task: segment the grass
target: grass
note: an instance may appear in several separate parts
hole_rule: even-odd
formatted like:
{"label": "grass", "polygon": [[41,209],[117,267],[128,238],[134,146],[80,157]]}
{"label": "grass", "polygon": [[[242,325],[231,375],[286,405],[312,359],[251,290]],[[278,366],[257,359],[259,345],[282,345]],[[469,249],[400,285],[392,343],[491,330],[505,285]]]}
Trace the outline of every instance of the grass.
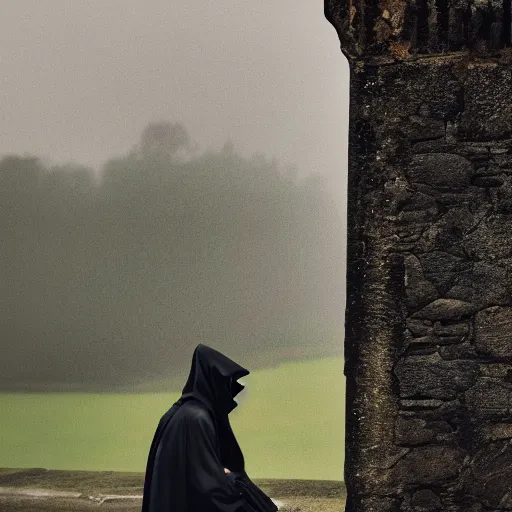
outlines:
{"label": "grass", "polygon": [[[159,419],[181,393],[69,393],[0,393],[0,407],[2,419],[0,442],[0,466],[24,468],[31,467],[96,471],[101,470],[144,472],[151,441]],[[270,478],[339,480],[343,478],[344,449],[345,395],[342,358],[335,357],[316,360],[283,364],[277,367],[254,372],[241,381],[248,385],[238,398],[239,406],[230,415],[230,420],[245,457],[247,472],[254,478]]]}

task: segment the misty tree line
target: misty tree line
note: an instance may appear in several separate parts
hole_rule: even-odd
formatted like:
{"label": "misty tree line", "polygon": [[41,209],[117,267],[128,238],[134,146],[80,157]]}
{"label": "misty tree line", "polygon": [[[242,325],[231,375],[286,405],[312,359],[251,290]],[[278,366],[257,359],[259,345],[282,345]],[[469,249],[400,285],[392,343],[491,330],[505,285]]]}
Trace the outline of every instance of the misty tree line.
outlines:
{"label": "misty tree line", "polygon": [[340,277],[342,252],[339,212],[324,180],[319,176],[302,179],[262,156],[242,158],[228,142],[219,150],[197,154],[183,125],[164,122],[148,124],[135,148],[126,155],[105,162],[99,181],[90,168],[77,165],[52,166],[35,157],[9,155],[0,160],[0,232],[2,240],[2,292],[0,298],[1,337],[4,348],[0,364],[1,389],[111,389],[157,379],[181,379],[189,364],[190,348],[201,341],[253,360],[257,366],[292,358],[295,349],[308,348],[312,355],[330,355],[340,344],[342,282]]}

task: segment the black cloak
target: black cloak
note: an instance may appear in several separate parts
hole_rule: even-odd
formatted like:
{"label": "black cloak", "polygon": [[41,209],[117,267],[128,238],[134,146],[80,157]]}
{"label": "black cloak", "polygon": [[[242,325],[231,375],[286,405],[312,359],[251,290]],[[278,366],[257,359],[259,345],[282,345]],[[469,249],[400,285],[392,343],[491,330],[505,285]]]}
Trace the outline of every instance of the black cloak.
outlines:
{"label": "black cloak", "polygon": [[[213,348],[199,344],[194,351],[190,373],[180,399],[161,417],[150,448],[145,476],[142,512],[274,512],[279,509],[266,494],[252,482],[245,471],[244,458],[227,416],[238,404],[232,399],[245,387],[236,381],[250,372]],[[226,474],[223,468],[228,468],[232,473]]]}

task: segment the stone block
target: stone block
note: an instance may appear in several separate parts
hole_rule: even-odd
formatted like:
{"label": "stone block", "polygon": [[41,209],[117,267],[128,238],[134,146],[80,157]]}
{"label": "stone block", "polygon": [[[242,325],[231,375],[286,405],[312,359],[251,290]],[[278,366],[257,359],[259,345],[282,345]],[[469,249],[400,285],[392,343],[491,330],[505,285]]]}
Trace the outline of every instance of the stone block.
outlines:
{"label": "stone block", "polygon": [[510,510],[512,506],[512,440],[501,440],[495,442],[484,444],[471,459],[468,470],[464,472],[462,487],[465,492],[473,497],[475,501],[481,501],[487,509],[496,510]]}
{"label": "stone block", "polygon": [[451,285],[456,275],[469,269],[471,264],[456,256],[444,251],[432,251],[420,255],[419,259],[425,278],[433,283],[441,293],[444,293]]}
{"label": "stone block", "polygon": [[[463,241],[467,231],[471,229],[475,221],[474,215],[470,210],[468,206],[453,206],[440,218],[427,226],[416,245],[416,250],[420,253],[424,253],[442,250],[448,253],[465,257],[464,252],[458,247]],[[454,199],[455,203],[460,204],[461,198],[459,197]]]}
{"label": "stone block", "polygon": [[409,310],[413,311],[421,307],[438,298],[438,293],[434,285],[425,279],[420,261],[414,254],[408,254],[404,257],[405,273],[405,281],[407,300]]}
{"label": "stone block", "polygon": [[473,387],[465,392],[465,402],[469,412],[475,419],[497,420],[498,421],[511,416],[512,402],[512,384],[485,377],[480,377]]}
{"label": "stone block", "polygon": [[508,258],[512,256],[512,242],[510,216],[503,214],[496,214],[484,219],[477,227],[474,231],[466,236],[462,243],[469,257],[479,260],[495,262],[497,260],[504,258]]}
{"label": "stone block", "polygon": [[450,434],[453,434],[453,429],[448,422],[441,420],[428,421],[428,420],[416,417],[405,417],[399,416],[396,421],[395,426],[395,439],[397,444],[407,446],[422,445],[434,440],[447,440],[451,439]]}
{"label": "stone block", "polygon": [[428,319],[433,321],[438,320],[459,320],[465,317],[471,316],[477,309],[475,305],[471,303],[455,299],[448,299],[440,298],[428,304],[420,310],[412,315],[413,318],[421,318]]}
{"label": "stone block", "polygon": [[427,336],[433,332],[433,328],[431,323],[425,324],[422,319],[417,319],[408,317],[406,321],[406,325],[410,332],[415,336]]}
{"label": "stone block", "polygon": [[486,364],[482,364],[480,367],[480,375],[483,377],[489,377],[495,379],[502,380],[510,382],[511,378],[512,370],[512,364],[508,363],[502,363],[493,362]]}
{"label": "stone block", "polygon": [[510,68],[506,66],[485,67],[475,66],[467,70],[464,81],[465,96],[467,100],[460,119],[458,134],[461,140],[482,141],[489,141],[493,139],[501,139],[512,136],[512,103],[510,99],[512,95],[512,84]]}
{"label": "stone block", "polygon": [[496,423],[488,422],[484,424],[479,423],[476,427],[478,434],[479,438],[484,442],[491,442],[496,441],[502,439],[512,439],[512,423]]}
{"label": "stone block", "polygon": [[405,398],[419,397],[424,398],[451,399],[456,398],[457,394],[468,389],[475,384],[478,374],[478,363],[469,360],[453,361],[444,361],[438,353],[430,355],[408,356],[402,359],[395,365],[394,372],[399,381],[400,397]]}
{"label": "stone block", "polygon": [[460,343],[460,344],[441,346],[437,349],[439,354],[444,360],[467,359],[476,359],[478,355],[473,345],[472,346],[469,342]]}
{"label": "stone block", "polygon": [[407,135],[412,140],[420,140],[426,138],[440,138],[445,136],[445,126],[442,119],[435,120],[426,116],[416,115],[412,115],[406,120],[407,126]]}
{"label": "stone block", "polygon": [[453,285],[445,294],[445,298],[453,298],[470,302],[476,305],[479,309],[493,305],[506,305],[512,303],[512,273],[509,265],[502,265],[500,261],[493,263],[482,261],[476,261],[472,269],[459,273],[456,278]]}
{"label": "stone block", "polygon": [[407,199],[401,202],[400,207],[401,211],[409,211],[430,210],[437,209],[435,198],[429,195],[416,191],[410,195]]}
{"label": "stone block", "polygon": [[398,461],[396,465],[390,470],[390,478],[395,481],[400,483],[405,486],[432,485],[438,485],[457,476],[463,463],[466,453],[462,448],[446,445],[429,445],[415,447],[406,455]]}
{"label": "stone block", "polygon": [[475,315],[474,342],[476,350],[485,355],[512,359],[512,307],[506,307],[494,306],[480,311]]}
{"label": "stone block", "polygon": [[438,321],[433,324],[433,331],[437,336],[444,337],[463,337],[469,334],[470,327],[468,322],[458,322],[447,324],[443,324]]}
{"label": "stone block", "polygon": [[472,184],[476,186],[483,187],[500,187],[504,184],[504,180],[498,176],[475,176],[472,180]]}
{"label": "stone block", "polygon": [[462,156],[449,153],[429,153],[427,154],[418,154],[414,155],[410,163],[406,172],[409,179],[414,183],[421,183],[432,186],[436,188],[452,190],[463,189],[469,186],[470,182],[470,178],[474,170],[472,163]]}
{"label": "stone block", "polygon": [[400,399],[400,405],[403,409],[408,410],[422,410],[420,409],[426,410],[435,409],[441,407],[445,402],[440,399]]}
{"label": "stone block", "polygon": [[434,439],[434,431],[425,428],[427,421],[419,418],[407,418],[397,417],[395,424],[395,442],[400,445],[413,445],[424,444]]}
{"label": "stone block", "polygon": [[440,510],[442,504],[440,499],[438,495],[433,491],[429,489],[419,489],[412,494],[411,501],[411,506],[422,511],[429,512],[435,512]]}

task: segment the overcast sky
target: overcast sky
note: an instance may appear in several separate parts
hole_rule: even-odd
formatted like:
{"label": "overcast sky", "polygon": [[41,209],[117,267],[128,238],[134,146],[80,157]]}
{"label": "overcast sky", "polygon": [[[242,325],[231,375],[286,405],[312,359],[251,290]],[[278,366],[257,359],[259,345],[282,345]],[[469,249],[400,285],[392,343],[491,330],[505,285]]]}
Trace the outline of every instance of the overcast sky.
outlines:
{"label": "overcast sky", "polygon": [[72,160],[98,168],[108,157],[123,153],[136,143],[142,128],[151,120],[164,119],[183,122],[200,148],[217,148],[229,137],[244,155],[259,151],[278,158],[280,162],[296,164],[302,172],[323,172],[339,177],[346,164],[345,150],[348,101],[348,66],[340,51],[336,33],[323,16],[323,0],[287,0],[260,2],[241,0],[194,1],[142,0],[18,0],[3,8],[0,23],[0,154],[27,152],[59,161]]}

